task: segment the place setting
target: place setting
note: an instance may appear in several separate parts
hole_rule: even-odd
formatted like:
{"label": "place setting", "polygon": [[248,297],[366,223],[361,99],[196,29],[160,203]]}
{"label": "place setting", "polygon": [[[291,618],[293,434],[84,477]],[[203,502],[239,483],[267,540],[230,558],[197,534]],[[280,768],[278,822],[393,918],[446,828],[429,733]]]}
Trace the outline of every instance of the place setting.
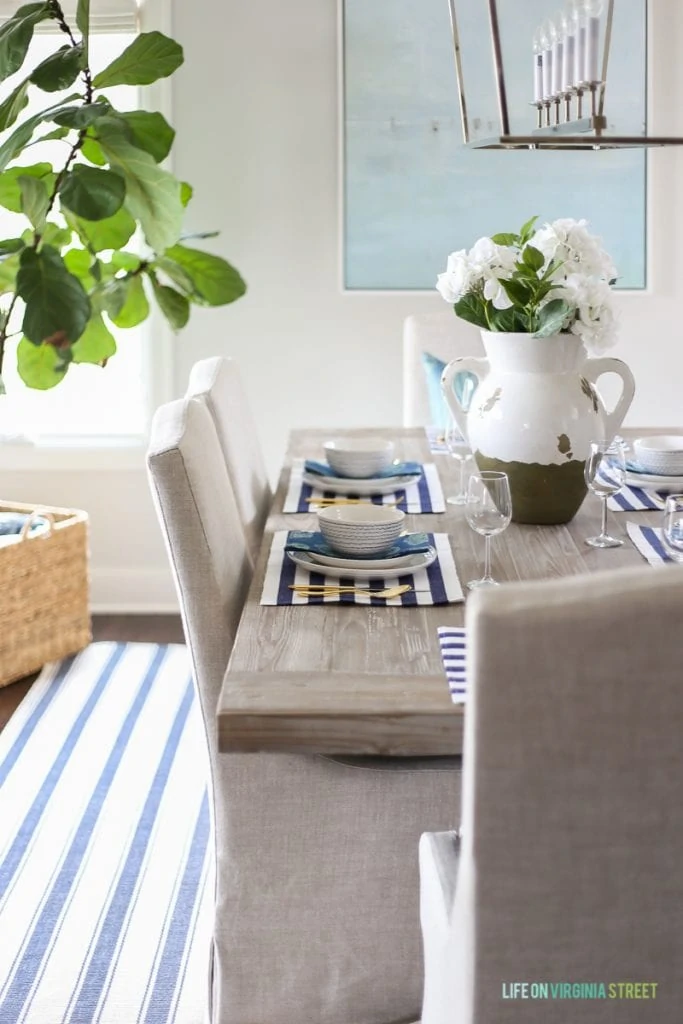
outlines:
{"label": "place setting", "polygon": [[331,505],[318,509],[318,531],[278,531],[274,535],[264,581],[261,605],[287,605],[336,603],[402,606],[449,604],[464,600],[447,533],[405,533],[405,512],[392,506],[361,503],[353,505]]}
{"label": "place setting", "polygon": [[283,513],[304,513],[328,505],[356,504],[360,502],[397,507],[410,514],[445,512],[445,501],[436,465],[432,463],[402,462],[396,459],[394,442],[375,437],[367,436],[353,439],[331,439],[323,445],[325,460],[295,459],[292,464],[289,485],[283,506]]}

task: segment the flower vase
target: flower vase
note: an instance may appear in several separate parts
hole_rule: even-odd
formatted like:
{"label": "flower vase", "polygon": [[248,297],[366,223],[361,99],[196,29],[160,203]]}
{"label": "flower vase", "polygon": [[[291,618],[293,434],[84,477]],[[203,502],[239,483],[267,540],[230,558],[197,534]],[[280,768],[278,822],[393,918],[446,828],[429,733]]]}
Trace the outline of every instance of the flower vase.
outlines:
{"label": "flower vase", "polygon": [[[576,514],[588,490],[583,474],[591,441],[614,438],[632,402],[635,386],[632,373],[623,361],[613,358],[589,358],[579,337],[568,332],[542,338],[528,334],[481,331],[487,358],[458,358],[447,365],[442,376],[443,393],[454,417],[470,445],[479,470],[505,471],[509,478],[512,501],[512,518],[514,522],[546,525],[566,523]],[[608,372],[621,376],[623,391],[613,410],[607,411],[596,387],[597,378]],[[454,376],[467,370],[478,380],[467,410],[453,391]]]}

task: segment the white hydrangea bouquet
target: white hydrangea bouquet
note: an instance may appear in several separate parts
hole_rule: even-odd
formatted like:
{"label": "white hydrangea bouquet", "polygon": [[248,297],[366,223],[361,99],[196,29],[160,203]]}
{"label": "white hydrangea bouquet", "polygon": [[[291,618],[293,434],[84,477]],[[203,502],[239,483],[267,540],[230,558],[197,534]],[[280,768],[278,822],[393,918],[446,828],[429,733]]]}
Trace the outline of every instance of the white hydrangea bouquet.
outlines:
{"label": "white hydrangea bouquet", "polygon": [[539,337],[548,337],[560,333],[576,334],[592,353],[602,352],[614,343],[616,326],[612,300],[612,287],[617,277],[614,265],[597,237],[590,234],[585,220],[560,219],[536,229],[535,216],[523,226],[518,234],[503,233],[479,239],[469,251],[461,250],[450,255],[445,273],[438,275],[437,289],[445,300],[453,304],[457,316],[488,331],[526,333]]}

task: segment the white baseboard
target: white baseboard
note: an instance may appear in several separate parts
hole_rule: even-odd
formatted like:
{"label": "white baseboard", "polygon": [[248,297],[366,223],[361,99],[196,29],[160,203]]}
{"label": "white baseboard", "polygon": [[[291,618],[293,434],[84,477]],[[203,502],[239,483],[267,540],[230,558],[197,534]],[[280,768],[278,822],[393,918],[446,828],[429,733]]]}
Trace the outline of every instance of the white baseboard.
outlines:
{"label": "white baseboard", "polygon": [[91,566],[91,609],[93,613],[132,614],[178,614],[179,610],[177,598],[169,569],[140,569],[132,567],[103,567]]}

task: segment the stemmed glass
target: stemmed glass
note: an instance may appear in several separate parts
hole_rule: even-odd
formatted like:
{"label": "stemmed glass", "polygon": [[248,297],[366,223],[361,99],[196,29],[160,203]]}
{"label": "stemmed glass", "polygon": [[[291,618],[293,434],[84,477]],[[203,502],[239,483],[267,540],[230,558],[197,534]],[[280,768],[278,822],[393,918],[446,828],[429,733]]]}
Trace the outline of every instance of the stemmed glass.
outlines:
{"label": "stemmed glass", "polygon": [[667,552],[674,561],[683,563],[683,494],[673,494],[666,498],[662,533]]}
{"label": "stemmed glass", "polygon": [[447,418],[444,430],[444,440],[449,453],[459,464],[459,486],[458,493],[447,497],[447,503],[457,505],[468,504],[468,495],[465,485],[465,473],[466,463],[473,458],[467,441],[463,437],[454,417],[450,414]]}
{"label": "stemmed glass", "polygon": [[585,539],[588,545],[598,548],[609,548],[623,545],[623,540],[610,536],[607,532],[607,499],[623,488],[626,468],[623,445],[608,441],[591,442],[589,455],[585,465],[585,480],[590,490],[602,500],[601,534]]}
{"label": "stemmed glass", "polygon": [[470,477],[468,491],[468,502],[466,512],[467,521],[472,529],[485,537],[485,561],[484,574],[481,579],[471,581],[467,584],[470,589],[500,585],[491,575],[491,537],[504,531],[511,521],[512,507],[508,476],[503,472],[483,471]]}

